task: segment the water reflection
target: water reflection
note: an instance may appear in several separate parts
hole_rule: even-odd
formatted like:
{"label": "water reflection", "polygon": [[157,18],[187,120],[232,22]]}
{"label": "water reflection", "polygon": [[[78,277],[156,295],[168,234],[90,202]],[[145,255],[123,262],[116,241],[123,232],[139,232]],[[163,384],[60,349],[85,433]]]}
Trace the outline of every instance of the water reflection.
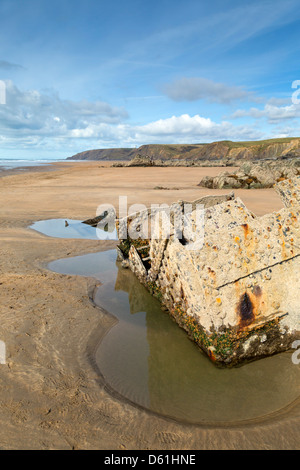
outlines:
{"label": "water reflection", "polygon": [[59,238],[87,239],[98,240],[117,240],[118,238],[116,228],[112,231],[104,230],[85,224],[81,221],[69,219],[50,219],[46,220],[38,221],[31,225],[29,228],[33,229],[48,236]]}
{"label": "water reflection", "polygon": [[217,369],[198,348],[161,308],[159,302],[151,296],[130,271],[119,268],[114,249],[110,251],[63,260],[59,260],[50,264],[50,269],[67,274],[78,274],[95,277],[104,283],[96,291],[95,302],[118,318],[119,322],[105,335],[96,353],[96,361],[99,369],[110,387],[132,401],[153,411],[176,419],[193,423],[208,422],[231,422],[263,416],[282,408],[297,398],[299,394],[300,376],[300,368],[292,364],[291,355],[286,353],[264,359],[233,369]]}

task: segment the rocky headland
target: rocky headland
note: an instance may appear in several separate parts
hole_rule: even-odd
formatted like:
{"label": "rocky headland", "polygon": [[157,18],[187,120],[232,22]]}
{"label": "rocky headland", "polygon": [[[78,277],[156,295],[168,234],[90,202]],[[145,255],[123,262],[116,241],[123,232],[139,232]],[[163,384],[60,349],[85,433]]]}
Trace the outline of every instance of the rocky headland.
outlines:
{"label": "rocky headland", "polygon": [[114,166],[227,166],[236,166],[240,163],[247,161],[254,162],[265,160],[283,159],[287,159],[300,157],[300,138],[282,138],[261,141],[239,142],[225,141],[215,142],[204,144],[194,144],[190,145],[186,144],[168,145],[153,144],[143,145],[138,148],[119,148],[90,150],[79,153],[67,159],[69,160],[80,160],[115,161]]}

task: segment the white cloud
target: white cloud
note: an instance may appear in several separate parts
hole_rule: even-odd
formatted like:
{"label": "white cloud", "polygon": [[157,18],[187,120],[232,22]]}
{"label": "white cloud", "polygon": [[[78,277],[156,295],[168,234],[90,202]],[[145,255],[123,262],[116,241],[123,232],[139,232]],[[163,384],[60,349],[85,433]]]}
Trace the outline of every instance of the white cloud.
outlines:
{"label": "white cloud", "polygon": [[280,106],[289,105],[291,102],[291,96],[284,98],[271,97],[273,98],[268,99],[267,104],[274,106]]}
{"label": "white cloud", "polygon": [[282,121],[291,120],[300,117],[300,106],[292,104],[284,106],[277,106],[267,103],[262,110],[254,107],[247,110],[239,109],[234,112],[230,117],[232,119],[247,117],[258,119],[265,118],[270,124],[275,123]]}
{"label": "white cloud", "polygon": [[159,138],[165,141],[182,143],[188,141],[199,142],[215,140],[240,139],[242,140],[253,139],[261,137],[261,132],[250,126],[235,126],[231,123],[227,121],[222,121],[221,123],[217,123],[208,118],[205,118],[198,115],[191,116],[186,113],[180,116],[176,116],[163,120],[159,120],[134,129],[134,134],[136,139],[151,140]]}
{"label": "white cloud", "polygon": [[255,128],[250,126],[234,126],[232,123],[225,121],[217,123],[208,118],[205,118],[198,115],[192,116],[185,114],[178,116],[173,116],[169,118],[157,120],[144,125],[137,126],[126,124],[121,124],[114,126],[107,124],[91,125],[84,129],[73,129],[70,135],[75,138],[96,140],[102,144],[118,145],[122,146],[127,145],[140,145],[150,143],[184,143],[207,142],[215,140],[250,140],[262,138],[263,134]]}
{"label": "white cloud", "polygon": [[178,117],[174,116],[170,118],[165,119],[161,119],[145,125],[137,127],[136,129],[138,133],[146,135],[164,136],[177,134],[186,135],[194,134],[199,132],[203,133],[209,131],[214,125],[211,119],[202,117],[198,115],[192,117],[187,114],[184,114]]}
{"label": "white cloud", "polygon": [[23,66],[22,66],[18,64],[12,63],[5,60],[0,60],[0,69],[5,70],[10,70],[8,71],[19,69],[23,69]]}
{"label": "white cloud", "polygon": [[11,136],[16,138],[27,135],[36,136],[64,136],[74,129],[84,129],[92,124],[105,123],[109,123],[113,124],[118,123],[128,117],[126,110],[120,107],[113,107],[104,102],[95,102],[93,103],[83,100],[77,102],[69,100],[62,100],[57,93],[52,92],[42,93],[36,90],[21,91],[10,81],[6,81],[6,105],[0,106],[0,134]]}
{"label": "white cloud", "polygon": [[219,83],[202,77],[190,77],[192,78],[183,77],[163,86],[164,93],[171,99],[175,101],[194,101],[204,99],[210,102],[213,102],[225,104],[229,104],[234,101],[243,99],[246,100],[251,99],[253,102],[255,99],[255,95],[241,87],[235,86],[230,86],[223,83]]}

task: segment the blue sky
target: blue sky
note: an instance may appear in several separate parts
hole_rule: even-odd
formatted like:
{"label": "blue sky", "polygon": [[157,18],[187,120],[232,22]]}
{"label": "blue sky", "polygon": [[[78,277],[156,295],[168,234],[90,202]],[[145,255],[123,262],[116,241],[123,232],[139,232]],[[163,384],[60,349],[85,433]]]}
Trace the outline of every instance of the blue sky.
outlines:
{"label": "blue sky", "polygon": [[5,103],[0,101],[0,158],[64,158],[91,148],[134,147],[149,143],[192,143],[222,140],[254,140],[277,137],[300,136],[300,105],[292,101],[292,83],[300,78],[300,4],[298,0],[273,1],[179,0],[113,0],[109,2],[100,0],[0,0],[0,83],[5,84]]}

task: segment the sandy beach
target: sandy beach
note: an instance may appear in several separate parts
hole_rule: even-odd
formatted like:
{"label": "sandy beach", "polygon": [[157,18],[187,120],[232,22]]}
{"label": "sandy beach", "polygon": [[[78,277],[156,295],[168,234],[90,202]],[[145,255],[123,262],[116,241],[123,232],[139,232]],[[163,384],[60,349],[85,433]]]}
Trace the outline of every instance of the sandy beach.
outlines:
{"label": "sandy beach", "polygon": [[[46,267],[50,261],[105,250],[116,246],[116,242],[50,238],[28,228],[35,221],[56,218],[68,218],[82,220],[94,217],[99,204],[112,203],[117,209],[119,196],[127,196],[129,204],[171,203],[181,199],[191,201],[208,194],[227,194],[229,190],[207,190],[196,186],[204,175],[216,175],[225,168],[112,168],[109,163],[98,162],[57,163],[52,171],[37,170],[3,176],[0,180],[1,207],[0,220],[1,246],[1,275],[0,279],[1,313],[0,340],[4,341],[7,349],[6,364],[0,365],[1,394],[0,399],[0,449],[236,449],[299,449],[300,423],[300,401],[290,404],[287,408],[264,419],[222,427],[186,425],[144,411],[110,394],[93,365],[93,352],[101,337],[114,323],[114,319],[93,305],[90,298],[95,285],[95,280],[76,276],[67,276],[50,272]],[[282,208],[281,200],[273,189],[258,190],[238,190],[234,192],[257,216]],[[153,189],[160,186],[169,189]]]}

